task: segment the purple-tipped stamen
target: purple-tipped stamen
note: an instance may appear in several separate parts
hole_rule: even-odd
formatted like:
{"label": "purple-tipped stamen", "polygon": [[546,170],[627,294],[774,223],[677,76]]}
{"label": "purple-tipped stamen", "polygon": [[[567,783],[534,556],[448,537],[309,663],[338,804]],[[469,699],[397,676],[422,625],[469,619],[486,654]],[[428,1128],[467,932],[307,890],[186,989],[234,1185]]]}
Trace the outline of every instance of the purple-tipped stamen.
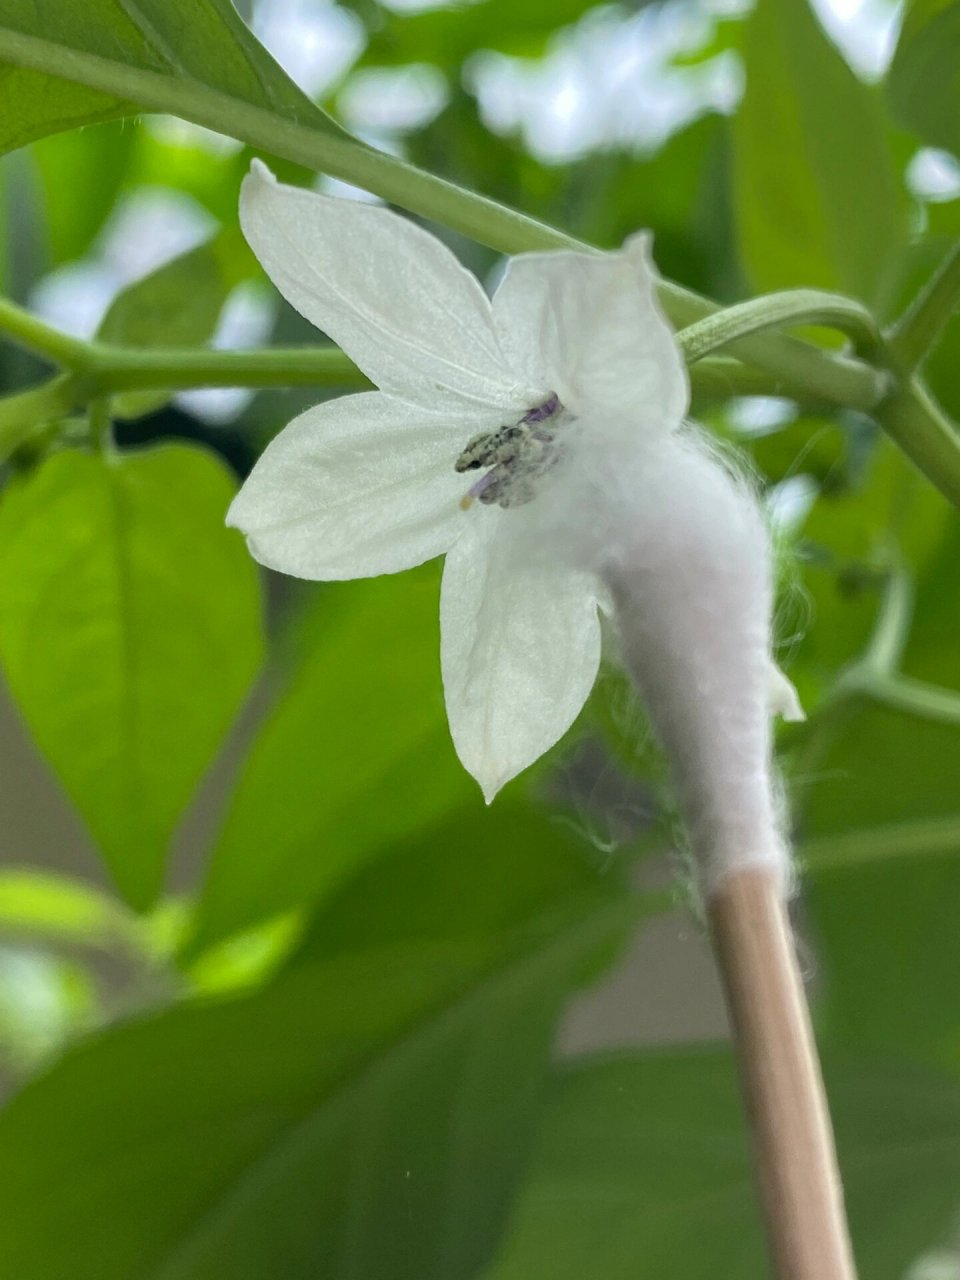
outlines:
{"label": "purple-tipped stamen", "polygon": [[541,422],[553,415],[559,407],[559,399],[556,393],[552,393],[550,397],[542,404],[531,409],[522,417],[521,422],[528,424]]}
{"label": "purple-tipped stamen", "polygon": [[468,496],[472,499],[477,499],[496,481],[502,477],[502,473],[498,468],[494,468],[479,479],[468,491]]}

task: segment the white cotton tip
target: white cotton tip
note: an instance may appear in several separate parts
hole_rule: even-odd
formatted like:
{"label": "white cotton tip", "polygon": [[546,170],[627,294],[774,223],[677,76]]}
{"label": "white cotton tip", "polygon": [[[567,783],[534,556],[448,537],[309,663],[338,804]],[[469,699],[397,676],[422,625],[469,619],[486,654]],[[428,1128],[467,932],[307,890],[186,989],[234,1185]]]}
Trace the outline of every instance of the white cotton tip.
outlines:
{"label": "white cotton tip", "polygon": [[771,662],[769,677],[769,706],[771,715],[780,717],[787,722],[803,722],[806,717],[794,686],[777,665]]}
{"label": "white cotton tip", "polygon": [[790,860],[782,828],[780,800],[772,762],[771,713],[777,711],[794,719],[803,716],[794,690],[771,661],[772,559],[769,535],[757,501],[748,487],[700,434],[688,428],[650,443],[630,463],[619,457],[615,473],[608,474],[603,560],[597,566],[611,588],[623,659],[647,705],[653,723],[672,764],[702,891],[708,897],[733,873],[746,868],[768,868],[786,896],[790,888]]}

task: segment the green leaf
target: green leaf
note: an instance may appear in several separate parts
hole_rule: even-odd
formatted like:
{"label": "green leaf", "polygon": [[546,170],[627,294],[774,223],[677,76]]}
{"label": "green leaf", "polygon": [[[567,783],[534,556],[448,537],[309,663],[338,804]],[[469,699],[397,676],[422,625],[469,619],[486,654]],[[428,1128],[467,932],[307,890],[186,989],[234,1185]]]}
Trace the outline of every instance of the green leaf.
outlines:
{"label": "green leaf", "polygon": [[734,277],[731,267],[732,214],[729,187],[729,124],[723,117],[709,113],[671,135],[653,155],[641,159],[632,151],[594,155],[578,167],[579,181],[570,204],[572,213],[577,210],[577,188],[583,206],[578,229],[589,242],[614,249],[639,227],[654,228],[656,261],[661,272],[691,287],[714,294],[729,295]]}
{"label": "green leaf", "polygon": [[170,836],[200,777],[214,755],[258,667],[261,646],[258,578],[239,536],[222,525],[234,485],[221,463],[208,453],[180,445],[167,445],[117,458],[68,451],[56,455],[8,491],[0,508],[0,654],[13,695],[40,745],[90,827],[123,894],[138,909],[151,905],[159,892]]}
{"label": "green leaf", "polygon": [[386,6],[378,7],[374,13],[364,0],[351,0],[350,6],[370,20],[368,46],[363,61],[376,65],[424,62],[456,68],[475,51],[493,49],[531,57],[540,55],[549,37],[559,28],[578,21],[586,7],[584,0],[558,0],[546,7],[541,0],[483,0],[465,5],[434,7],[425,12],[396,12]]}
{"label": "green leaf", "polygon": [[112,897],[86,883],[60,876],[24,868],[0,870],[0,928],[5,933],[84,944],[104,944],[136,936],[138,919],[129,915]]}
{"label": "green leaf", "polygon": [[113,209],[133,153],[135,132],[122,124],[107,124],[63,136],[51,136],[35,144],[32,151],[43,194],[42,216],[47,226],[51,264],[56,265],[82,257]]}
{"label": "green leaf", "polygon": [[350,1276],[354,1280],[466,1280],[489,1258],[528,1148],[559,1009],[568,994],[611,948],[637,910],[617,878],[598,875],[556,827],[509,808],[490,818],[467,857],[456,846],[466,818],[458,819],[343,891],[317,923],[314,942],[294,966],[257,994],[233,1002],[183,1007],[74,1050],[51,1074],[25,1089],[0,1120],[0,1178],[6,1207],[0,1223],[0,1272],[25,1280],[263,1280]]}
{"label": "green leaf", "polygon": [[875,93],[859,81],[820,28],[804,0],[759,0],[745,36],[746,91],[734,122],[736,216],[741,255],[753,286],[764,291],[796,286],[818,286],[850,293],[874,305],[885,303],[897,258],[907,236],[906,208]]}
{"label": "green leaf", "polygon": [[318,593],[302,658],[245,760],[219,840],[198,911],[195,946],[206,945],[269,916],[317,899],[385,843],[421,828],[452,808],[472,800],[475,821],[485,812],[477,787],[456,759],[447,729],[439,671],[438,573],[432,568],[424,572],[330,587]]}
{"label": "green leaf", "polygon": [[[855,861],[817,869],[813,859],[807,895],[811,934],[818,958],[818,975],[823,997],[823,1027],[836,1042],[873,1051],[885,1051],[957,1070],[960,1065],[960,1014],[957,1009],[955,976],[960,970],[960,941],[955,908],[960,896],[960,815],[948,824],[922,820],[916,823],[879,824],[874,832],[859,826],[855,833],[869,861]],[[923,847],[936,834],[938,847],[934,853]],[[888,777],[888,789],[897,790]],[[951,745],[956,760],[957,743]]]}
{"label": "green leaf", "polygon": [[[802,825],[805,840],[800,851],[809,871],[809,911],[821,967],[827,1025],[834,1037],[856,1045],[867,1044],[930,1060],[960,1065],[960,1017],[950,976],[960,972],[960,932],[956,927],[956,904],[960,895],[960,816],[955,763],[960,753],[960,726],[880,704],[866,693],[841,702],[830,716],[821,750],[810,758]],[[952,520],[933,555],[914,559],[920,569],[911,631],[901,666],[908,676],[939,686],[957,688],[955,586],[960,534]]]}
{"label": "green leaf", "polygon": [[[554,1085],[537,1158],[499,1264],[488,1273],[488,1280],[579,1280],[588,1275],[610,1280],[661,1280],[665,1276],[694,1280],[754,1280],[768,1274],[747,1155],[740,1100],[727,1054],[697,1051],[654,1053],[579,1065],[560,1074]],[[852,1234],[862,1274],[873,1280],[902,1280],[906,1267],[947,1229],[956,1206],[960,1174],[960,1090],[955,1081],[865,1059],[828,1060],[828,1087],[834,1112]]]}
{"label": "green leaf", "polygon": [[[90,55],[113,65],[133,89],[137,72],[146,72],[178,84],[200,86],[317,128],[338,131],[336,125],[299,90],[253,36],[227,0],[87,0],[80,6],[69,0],[5,0],[0,27],[0,153],[49,134],[138,112],[136,102],[61,78],[54,72],[60,67],[69,76],[77,55]],[[44,62],[54,73],[39,72],[2,62],[4,46],[15,41],[22,36],[44,52]]]}
{"label": "green leaf", "polygon": [[5,1073],[10,1070],[16,1078],[34,1072],[60,1050],[68,1040],[89,1027],[98,1016],[97,997],[92,974],[75,960],[47,953],[43,950],[1,946],[0,951],[0,1057]]}
{"label": "green leaf", "polygon": [[947,148],[960,156],[960,59],[956,56],[960,37],[960,0],[912,0],[907,8],[898,43],[888,75],[887,88],[891,103],[903,121],[930,145]]}
{"label": "green leaf", "polygon": [[[804,705],[816,711],[818,697],[829,691],[840,671],[863,654],[874,629],[892,562],[922,572],[929,567],[953,521],[953,508],[931,490],[889,440],[858,442],[848,433],[851,454],[846,485],[821,493],[803,527],[800,546],[803,568],[803,597],[799,609],[802,638],[791,671],[804,686]],[[802,473],[808,470],[806,457],[801,453],[791,469]],[[815,436],[808,440],[808,448],[818,440]]]}
{"label": "green leaf", "polygon": [[[241,281],[253,264],[238,232],[231,229],[164,264],[117,295],[102,321],[97,337],[106,342],[139,347],[191,345],[205,342],[213,333],[225,301],[234,286]],[[111,399],[112,413],[121,418],[133,418],[155,410],[170,398],[170,390],[124,392]]]}

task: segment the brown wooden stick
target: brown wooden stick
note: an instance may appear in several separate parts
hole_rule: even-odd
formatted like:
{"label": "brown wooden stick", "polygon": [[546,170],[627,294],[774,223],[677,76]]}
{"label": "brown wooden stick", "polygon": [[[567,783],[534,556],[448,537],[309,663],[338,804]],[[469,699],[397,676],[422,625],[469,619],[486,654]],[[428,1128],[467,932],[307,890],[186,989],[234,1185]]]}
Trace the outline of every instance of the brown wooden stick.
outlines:
{"label": "brown wooden stick", "polygon": [[742,1087],[752,1131],[754,1158],[768,1239],[777,1280],[855,1280],[856,1273],[846,1224],[840,1178],[820,1067],[786,913],[771,873],[751,868],[732,874],[714,893],[706,907],[733,1027]]}

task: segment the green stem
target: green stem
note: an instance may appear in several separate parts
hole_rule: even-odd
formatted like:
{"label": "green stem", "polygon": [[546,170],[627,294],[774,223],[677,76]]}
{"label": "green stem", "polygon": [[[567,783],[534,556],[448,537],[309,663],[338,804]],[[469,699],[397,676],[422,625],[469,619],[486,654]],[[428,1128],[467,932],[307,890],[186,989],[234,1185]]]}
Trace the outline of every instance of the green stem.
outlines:
{"label": "green stem", "polygon": [[783,392],[781,383],[767,374],[735,359],[724,356],[699,358],[689,369],[689,375],[695,393],[705,398],[726,399],[732,396],[774,396]]}
{"label": "green stem", "polygon": [[842,832],[808,841],[801,848],[801,856],[805,865],[815,871],[843,868],[880,859],[942,854],[954,856],[960,844],[960,818],[952,816],[946,818],[924,819],[915,822],[889,823],[873,829],[868,828]]}
{"label": "green stem", "polygon": [[20,346],[42,355],[57,364],[76,369],[84,367],[90,345],[80,339],[76,339],[48,325],[28,311],[8,300],[0,297],[0,330]]}
{"label": "green stem", "polygon": [[[139,349],[93,344],[89,350],[84,383],[103,392],[210,387],[272,387],[327,386],[366,389],[373,385],[344,353],[335,347],[274,348],[246,350],[221,350],[188,348]],[[731,359],[701,360],[690,372],[695,391],[705,396],[774,395],[778,386],[770,377]]]}
{"label": "green stem", "polygon": [[91,400],[88,407],[88,416],[91,442],[96,450],[103,454],[110,455],[113,449],[113,427],[108,396],[102,395]]}
{"label": "green stem", "polygon": [[[244,101],[210,89],[199,82],[135,67],[6,28],[0,31],[0,57],[12,63],[83,84],[150,111],[168,112],[248,143],[252,147],[353,182],[425,218],[435,220],[502,252],[590,248],[557,230],[363,145],[337,131],[311,128]],[[780,334],[755,332],[731,342],[730,351],[773,377],[778,393],[869,411],[874,410],[884,395],[885,374],[860,361],[834,355]],[[960,505],[960,448],[955,433],[920,386],[914,383],[888,397],[877,419],[921,469],[951,500]],[[714,303],[665,280],[660,295],[669,318],[678,327],[690,326],[719,310]],[[78,354],[70,339],[56,357],[72,367]],[[34,337],[45,341],[48,336],[34,329]]]}
{"label": "green stem", "polygon": [[[12,63],[89,86],[150,111],[170,113],[247,143],[252,147],[354,183],[418,215],[440,223],[501,252],[512,254],[530,250],[591,249],[564,233],[477,194],[472,193],[336,132],[308,127],[247,102],[212,90],[196,81],[135,67],[6,28],[0,31],[0,57]],[[770,333],[746,337],[732,347],[732,352],[776,378],[781,392],[869,411],[883,395],[881,374],[860,362],[832,355],[801,342]],[[671,321],[679,327],[690,325],[719,309],[716,304],[668,281],[661,282],[661,300]]]}
{"label": "green stem", "polygon": [[895,674],[867,682],[863,686],[865,694],[884,705],[923,718],[960,727],[960,693],[899,674]]}
{"label": "green stem", "polygon": [[[86,348],[83,373],[61,377],[41,387],[0,400],[0,440],[6,423],[23,421],[24,426],[81,408],[93,398],[131,390],[182,390],[209,387],[280,388],[306,386],[369,389],[372,384],[350,359],[336,347],[311,347],[226,350],[187,348],[139,349],[92,343]],[[731,359],[702,360],[690,371],[695,390],[706,397],[776,393],[776,385],[770,378]]]}
{"label": "green stem", "polygon": [[935,346],[945,325],[960,307],[960,239],[945,256],[934,274],[905,312],[889,331],[888,344],[899,368],[905,373],[911,373]]}
{"label": "green stem", "polygon": [[344,353],[333,347],[274,348],[245,351],[186,348],[139,349],[93,344],[83,383],[98,393],[134,390],[179,389],[206,387],[264,387],[327,386],[369,388],[370,382]]}
{"label": "green stem", "polygon": [[851,337],[861,354],[874,358],[881,353],[882,339],[871,313],[861,304],[849,298],[823,291],[798,289],[760,296],[724,309],[697,322],[681,331],[677,337],[688,362],[694,362],[711,352],[735,344],[738,340],[769,329],[811,325],[826,326],[837,329]]}
{"label": "green stem", "polygon": [[901,449],[954,506],[960,507],[960,433],[945,415],[919,380],[913,377],[873,410],[873,415],[879,424]]}
{"label": "green stem", "polygon": [[66,415],[83,403],[78,397],[76,382],[68,375],[62,375],[38,387],[0,398],[0,461],[5,460],[47,422]]}
{"label": "green stem", "polygon": [[908,638],[913,609],[913,585],[909,576],[901,570],[894,570],[889,577],[873,633],[864,655],[843,672],[834,686],[834,692],[840,694],[842,700],[851,695],[863,695],[886,706],[924,718],[960,726],[960,692],[921,681],[901,673],[899,668]]}
{"label": "green stem", "polygon": [[830,705],[844,706],[851,696],[872,695],[875,689],[898,678],[897,673],[907,641],[912,618],[913,600],[913,585],[909,576],[901,569],[891,569],[886,581],[873,630],[864,652],[856,659],[843,669],[834,682],[830,694]]}
{"label": "green stem", "polygon": [[887,581],[874,629],[866,652],[859,666],[870,673],[870,679],[885,678],[898,670],[906,644],[912,619],[913,603],[913,586],[909,575],[901,569],[896,569],[891,572]]}

